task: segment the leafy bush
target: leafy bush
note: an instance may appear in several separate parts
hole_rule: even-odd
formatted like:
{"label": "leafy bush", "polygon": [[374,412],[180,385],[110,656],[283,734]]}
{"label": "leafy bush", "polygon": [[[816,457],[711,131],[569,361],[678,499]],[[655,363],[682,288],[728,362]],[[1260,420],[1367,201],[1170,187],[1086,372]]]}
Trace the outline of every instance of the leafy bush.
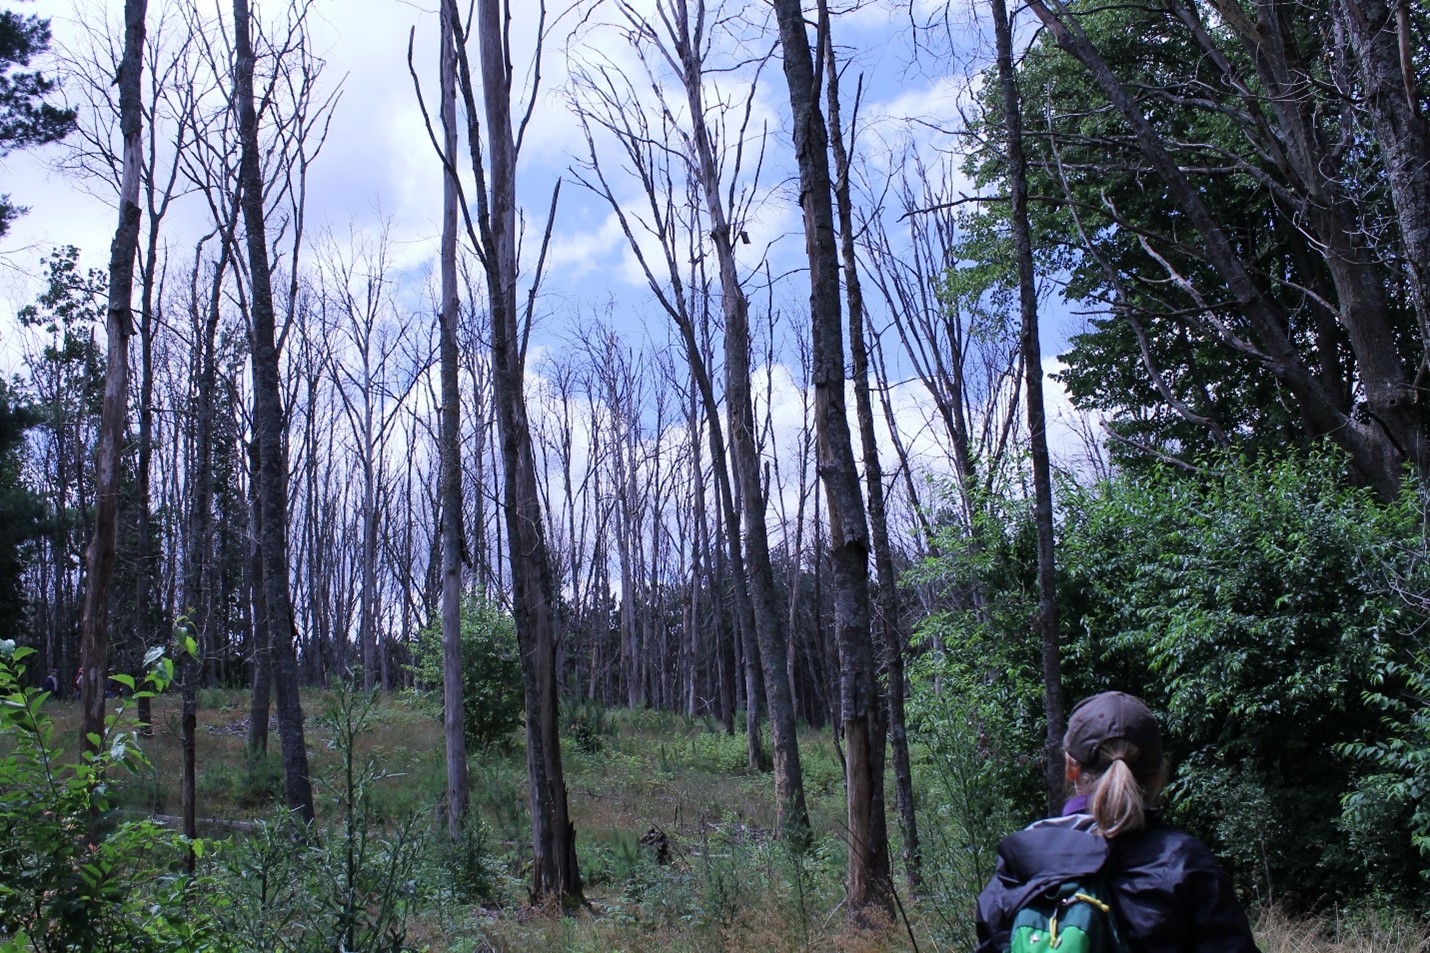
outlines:
{"label": "leafy bush", "polygon": [[[463,731],[469,748],[479,750],[511,744],[513,731],[524,719],[524,699],[518,640],[513,619],[495,604],[474,594],[464,599],[461,611],[461,656],[463,692]],[[443,655],[440,623],[436,623],[420,633],[413,670],[418,682],[441,696],[443,681]]]}
{"label": "leafy bush", "polygon": [[1406,870],[1369,870],[1338,824],[1341,800],[1353,787],[1356,764],[1336,759],[1337,746],[1376,734],[1380,712],[1365,695],[1387,664],[1404,652],[1417,622],[1387,584],[1418,526],[1418,514],[1406,502],[1383,505],[1368,491],[1344,485],[1344,461],[1328,455],[1275,461],[1217,460],[1217,473],[1198,479],[1162,472],[1122,478],[1066,496],[1061,567],[1066,642],[1065,683],[1070,699],[1111,687],[1139,693],[1166,719],[1169,755],[1176,770],[1169,791],[1175,819],[1205,837],[1261,898],[1317,903],[1356,893],[1370,881],[1384,890],[1403,880]]}
{"label": "leafy bush", "polygon": [[[99,750],[68,764],[53,739],[53,723],[43,710],[46,693],[24,686],[25,660],[34,650],[0,641],[0,746],[7,754],[0,762],[0,945],[2,953],[30,950],[155,951],[197,951],[211,948],[207,914],[183,905],[185,882],[177,871],[188,847],[202,852],[202,842],[189,845],[177,834],[146,820],[122,820],[110,805],[112,777],[143,764],[135,726],[122,711],[109,717],[104,737],[95,739]],[[151,695],[172,677],[169,661],[150,657],[159,666],[135,696]]]}
{"label": "leafy bush", "polygon": [[[1423,792],[1430,781],[1429,679],[1416,685],[1416,638],[1430,613],[1430,600],[1414,601],[1426,574],[1425,516],[1414,491],[1390,505],[1345,482],[1346,461],[1329,454],[1271,460],[1215,459],[1201,476],[1153,468],[1088,487],[1062,487],[1059,561],[1064,690],[1069,701],[1113,687],[1142,695],[1163,719],[1174,775],[1169,790],[1170,819],[1208,840],[1244,888],[1263,900],[1304,907],[1373,892],[1389,898],[1415,896],[1417,859],[1410,838],[1430,836]],[[949,608],[924,621],[912,667],[911,734],[927,755],[920,776],[925,793],[932,888],[950,892],[950,910],[977,887],[992,842],[1039,810],[1041,691],[1036,637],[1033,538],[1024,502],[993,497],[978,502],[974,542],[950,536],[916,581],[943,588]]]}
{"label": "leafy bush", "polygon": [[[1342,826],[1372,866],[1416,865],[1422,880],[1430,881],[1430,656],[1421,651],[1406,664],[1387,663],[1381,688],[1366,694],[1367,701],[1385,714],[1377,740],[1344,743],[1338,750],[1372,767],[1373,774],[1360,778],[1355,788],[1344,797]],[[1408,892],[1423,913],[1430,912],[1423,890]],[[1404,856],[1411,851],[1418,852],[1418,859]]]}
{"label": "leafy bush", "polygon": [[973,943],[972,922],[965,914],[993,873],[996,847],[1001,837],[1044,813],[1042,698],[1039,645],[1030,623],[1036,613],[1035,532],[1027,502],[989,494],[975,508],[976,545],[957,528],[946,528],[938,542],[941,555],[915,570],[914,580],[935,592],[947,607],[926,617],[917,627],[908,671],[912,687],[906,710],[919,798],[924,888],[934,910],[947,912],[943,927],[936,927],[941,942],[963,947]]}

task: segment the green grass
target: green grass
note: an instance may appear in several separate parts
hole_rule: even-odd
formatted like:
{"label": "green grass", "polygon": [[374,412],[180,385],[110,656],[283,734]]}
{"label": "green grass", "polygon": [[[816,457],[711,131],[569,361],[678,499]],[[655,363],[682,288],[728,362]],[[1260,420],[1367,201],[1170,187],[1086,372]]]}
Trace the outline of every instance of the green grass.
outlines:
{"label": "green grass", "polygon": [[[860,931],[846,925],[843,907],[842,777],[829,735],[806,730],[800,740],[814,839],[813,850],[798,856],[774,838],[773,777],[748,773],[743,735],[728,736],[707,721],[645,711],[584,712],[585,734],[563,748],[571,811],[588,906],[572,916],[530,907],[526,892],[530,858],[524,755],[517,747],[472,757],[470,765],[474,819],[461,845],[447,844],[439,818],[445,781],[442,732],[430,705],[407,695],[382,698],[355,750],[381,770],[369,789],[368,819],[384,838],[415,817],[423,848],[407,920],[407,948],[440,951],[762,951],[902,951],[907,950],[936,951],[966,950],[969,911],[940,909],[901,895],[908,922]],[[199,817],[243,821],[276,817],[282,789],[276,729],[267,761],[249,765],[245,749],[246,694],[206,691],[198,717]],[[1261,918],[1259,936],[1265,953],[1430,953],[1423,923],[1389,914],[1297,919],[1272,910]],[[156,699],[153,736],[143,741],[151,766],[146,774],[120,781],[121,804],[134,813],[178,814],[181,757],[177,696]],[[321,779],[334,777],[339,754],[315,717],[323,699],[311,692],[303,698],[320,825],[336,825],[343,806]],[[58,736],[73,751],[79,716],[73,703],[49,702]],[[655,826],[671,839],[672,862],[660,866],[639,838]],[[214,867],[222,891],[243,889]]]}

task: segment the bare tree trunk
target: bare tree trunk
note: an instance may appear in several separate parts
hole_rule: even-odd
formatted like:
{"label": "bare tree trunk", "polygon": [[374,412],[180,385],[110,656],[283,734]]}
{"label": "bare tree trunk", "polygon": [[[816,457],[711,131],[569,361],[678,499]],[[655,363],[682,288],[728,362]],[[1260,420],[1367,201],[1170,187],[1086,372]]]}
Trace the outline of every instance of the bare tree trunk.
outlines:
{"label": "bare tree trunk", "polygon": [[[801,846],[809,841],[809,824],[788,671],[788,641],[776,594],[769,550],[765,496],[756,441],[750,375],[748,301],[738,274],[732,229],[726,213],[712,139],[705,121],[703,49],[704,2],[697,0],[694,35],[685,0],[674,0],[674,24],[671,35],[689,108],[698,179],[703,190],[717,262],[725,324],[725,385],[731,456],[742,512],[748,586],[772,736],[779,832]],[[748,710],[755,711],[755,691],[749,691]],[[758,730],[757,720],[750,730]]]}
{"label": "bare tree trunk", "polygon": [[1025,385],[1034,485],[1034,514],[1037,533],[1038,603],[1037,628],[1041,644],[1046,728],[1045,755],[1045,779],[1050,815],[1060,811],[1064,789],[1064,767],[1061,755],[1064,716],[1054,557],[1052,488],[1047,443],[1035,281],[1028,216],[1026,167],[1021,126],[1021,108],[1012,61],[1012,35],[1005,0],[991,0],[996,34],[998,64],[1004,119],[1013,238],[1017,261]]}
{"label": "bare tree trunk", "polygon": [[264,214],[264,194],[253,87],[254,52],[251,40],[248,0],[234,0],[235,58],[235,97],[239,121],[242,154],[239,185],[247,245],[252,296],[253,340],[254,436],[260,450],[258,491],[262,515],[260,546],[263,554],[263,586],[273,667],[284,774],[285,798],[288,808],[306,823],[314,819],[314,808],[307,756],[294,641],[295,630],[289,590],[289,566],[287,546],[287,471],[282,434],[284,423],[281,400],[275,314]]}
{"label": "bare tree trunk", "polygon": [[455,841],[460,835],[468,808],[469,786],[464,720],[461,656],[461,582],[462,504],[460,410],[457,332],[460,304],[456,264],[459,195],[455,164],[458,137],[456,107],[457,69],[452,5],[444,2],[441,15],[441,114],[446,162],[443,195],[443,224],[440,253],[442,307],[440,349],[442,410],[441,414],[442,608],[444,723],[447,775],[447,809],[448,833]]}
{"label": "bare tree trunk", "polygon": [[147,0],[125,0],[125,46],[117,80],[120,90],[120,123],[123,140],[123,173],[119,198],[119,220],[111,247],[107,323],[108,352],[97,458],[96,528],[86,554],[87,583],[81,625],[82,688],[81,746],[88,752],[98,751],[105,731],[105,696],[108,680],[109,607],[115,559],[121,448],[127,414],[129,338],[133,331],[132,302],[134,268],[142,212],[138,203],[140,184],[142,109],[140,89]]}
{"label": "bare tree trunk", "polygon": [[[857,421],[860,433],[869,519],[878,585],[878,616],[874,628],[878,635],[879,665],[885,686],[886,726],[894,765],[895,791],[902,843],[902,857],[909,882],[916,889],[921,881],[920,852],[905,715],[902,614],[887,524],[885,490],[874,425],[874,415],[869,383],[870,367],[866,341],[862,291],[856,257],[850,181],[850,159],[844,144],[840,115],[839,70],[830,45],[825,65],[831,148],[835,162],[835,195],[849,315],[849,333]],[[884,812],[882,784],[875,792],[879,802],[875,810],[876,822],[883,822]],[[822,29],[828,33],[828,12],[821,0]],[[882,763],[875,768],[875,776],[883,776]]]}
{"label": "bare tree trunk", "polygon": [[[136,475],[137,490],[136,521],[136,556],[135,627],[130,636],[130,674],[137,680],[143,676],[143,661],[149,646],[155,642],[152,623],[152,594],[156,559],[153,551],[151,509],[152,498],[150,473],[153,447],[153,394],[154,386],[153,343],[157,321],[153,311],[153,299],[158,241],[157,218],[151,194],[147,252],[142,272],[140,335],[140,378]],[[137,701],[137,716],[143,733],[152,732],[151,699],[146,692]]]}
{"label": "bare tree trunk", "polygon": [[481,236],[471,236],[482,252],[491,316],[494,396],[500,438],[515,622],[520,641],[526,705],[527,756],[533,845],[532,892],[536,898],[558,897],[565,906],[581,899],[581,884],[560,749],[556,662],[555,589],[544,532],[533,445],[523,390],[525,339],[519,328],[516,299],[516,164],[518,145],[513,133],[510,95],[512,75],[506,42],[508,21],[495,0],[476,0],[477,24],[490,176],[481,161],[474,91],[465,38],[456,15],[455,0],[446,0],[449,18],[458,32],[455,44],[478,194],[477,199]]}
{"label": "bare tree trunk", "polygon": [[[200,301],[198,276],[202,260],[202,242],[196,250],[191,290],[192,326],[198,343],[196,384],[192,407],[194,443],[187,530],[188,536],[181,611],[189,619],[188,634],[202,647],[209,630],[208,596],[212,583],[209,557],[212,533],[214,394],[216,379],[216,337],[220,314],[219,297],[232,237],[231,228],[219,244],[219,258],[208,299]],[[180,659],[182,702],[181,720],[183,749],[182,788],[183,831],[188,838],[196,838],[196,718],[197,658],[183,650]],[[186,867],[192,877],[195,857],[191,850],[186,857]]]}
{"label": "bare tree trunk", "polygon": [[252,610],[252,676],[247,744],[248,759],[252,762],[267,756],[272,688],[272,660],[270,630],[264,584],[264,568],[261,500],[258,489],[261,455],[257,440],[249,442],[249,516],[250,556],[248,563],[250,598]]}
{"label": "bare tree trunk", "polygon": [[835,240],[826,127],[818,104],[816,74],[799,0],[774,0],[791,108],[811,284],[811,334],[819,467],[829,507],[831,565],[834,577],[836,639],[839,648],[841,720],[845,743],[847,816],[849,843],[846,891],[849,917],[859,923],[870,915],[891,917],[893,897],[884,824],[875,814],[882,803],[882,708],[871,641],[867,566],[869,551],[868,533],[845,403],[845,379],[838,254]]}

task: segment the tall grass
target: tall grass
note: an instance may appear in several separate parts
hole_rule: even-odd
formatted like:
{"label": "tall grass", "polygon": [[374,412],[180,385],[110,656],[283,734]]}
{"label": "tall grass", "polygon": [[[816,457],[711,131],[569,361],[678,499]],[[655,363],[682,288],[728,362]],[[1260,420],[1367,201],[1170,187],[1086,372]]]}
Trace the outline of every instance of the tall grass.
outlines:
{"label": "tall grass", "polygon": [[[473,818],[462,841],[449,843],[439,822],[443,782],[441,727],[425,708],[401,696],[382,697],[359,721],[337,719],[317,694],[305,698],[314,773],[348,782],[360,776],[362,798],[320,798],[320,837],[305,846],[273,822],[216,853],[206,888],[221,905],[237,948],[280,936],[317,938],[334,922],[356,938],[361,917],[378,908],[381,866],[401,870],[401,911],[406,920],[375,921],[367,934],[383,949],[518,953],[527,951],[823,953],[965,952],[971,948],[971,902],[986,865],[981,855],[1011,821],[970,793],[978,784],[979,764],[955,751],[923,750],[923,819],[930,881],[923,896],[913,896],[898,882],[908,922],[855,931],[844,923],[843,783],[829,736],[809,731],[800,738],[816,840],[813,850],[796,854],[774,838],[773,779],[746,772],[744,739],[700,720],[649,712],[582,712],[587,734],[564,749],[579,859],[590,903],[573,917],[531,906],[526,891],[530,854],[524,757],[519,750],[483,753],[471,763]],[[248,765],[242,728],[246,699],[214,693],[200,712],[200,817],[276,821],[279,787],[274,764]],[[1408,915],[1378,912],[1303,917],[1272,909],[1255,917],[1263,953],[1430,953],[1426,924]],[[177,699],[156,699],[155,736],[145,741],[152,765],[147,775],[121,781],[128,810],[144,814],[178,811],[179,740],[172,731]],[[335,851],[342,843],[366,846],[372,875],[346,867],[350,852]],[[61,703],[50,702],[60,733],[77,732],[77,714]],[[665,864],[640,838],[655,827],[669,839]],[[334,907],[317,894],[325,889],[341,902]],[[357,803],[365,833],[352,823]]]}

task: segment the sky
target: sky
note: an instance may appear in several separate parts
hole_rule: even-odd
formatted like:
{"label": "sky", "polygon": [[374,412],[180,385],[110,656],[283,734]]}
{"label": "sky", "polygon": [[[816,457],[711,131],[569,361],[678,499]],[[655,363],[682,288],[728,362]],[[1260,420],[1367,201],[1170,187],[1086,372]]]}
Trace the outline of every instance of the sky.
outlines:
{"label": "sky", "polygon": [[[309,230],[345,234],[386,227],[393,239],[395,263],[419,285],[432,266],[440,227],[441,178],[408,70],[409,39],[427,103],[435,102],[436,0],[313,0],[312,32],[326,87],[339,93],[326,141],[311,177],[308,201]],[[542,77],[518,172],[530,263],[556,181],[564,182],[534,341],[541,347],[559,349],[582,324],[600,315],[624,332],[660,344],[671,335],[606,201],[578,187],[571,171],[584,160],[585,142],[571,108],[573,68],[601,64],[625,75],[648,102],[651,96],[643,68],[619,28],[619,10],[611,3],[574,9],[553,1]],[[968,105],[967,73],[981,63],[986,46],[975,17],[965,8],[915,0],[876,0],[838,18],[834,37],[849,65],[843,81],[847,99],[862,80],[863,94],[858,115],[862,181],[875,182],[899,166],[908,147],[933,160],[954,146],[961,111]],[[104,185],[76,181],[55,169],[66,147],[59,145],[0,158],[0,188],[31,209],[0,242],[0,366],[16,368],[22,344],[11,316],[39,290],[40,257],[57,244],[77,244],[89,266],[103,266],[117,216]],[[752,127],[770,129],[761,177],[752,188],[751,247],[773,274],[788,275],[770,301],[795,314],[809,293],[800,273],[804,252],[787,128],[783,79],[777,61],[765,69],[753,94]],[[123,0],[5,0],[5,6],[51,19],[57,48],[78,45],[85,30],[120,19]],[[750,94],[751,59],[768,49],[770,36],[757,5],[749,22],[732,25],[721,88],[732,99]],[[175,246],[189,245],[206,219],[200,202],[181,200],[169,220]],[[1048,366],[1077,322],[1051,307],[1044,322],[1044,352]],[[519,21],[513,45],[519,83],[527,83],[535,32],[530,17]],[[640,192],[611,162],[613,187],[624,204],[636,205]],[[948,29],[924,34],[917,49],[909,25],[942,16]],[[1050,413],[1055,419],[1071,411],[1059,387],[1049,387]],[[1081,440],[1057,432],[1053,441],[1070,455],[1081,451]],[[283,5],[269,0],[253,0],[258,17],[274,16]],[[633,0],[632,9],[648,12],[655,0]],[[518,18],[531,12],[534,2],[518,0]],[[916,394],[908,399],[911,422],[919,413]],[[151,0],[151,21],[163,0]]]}

